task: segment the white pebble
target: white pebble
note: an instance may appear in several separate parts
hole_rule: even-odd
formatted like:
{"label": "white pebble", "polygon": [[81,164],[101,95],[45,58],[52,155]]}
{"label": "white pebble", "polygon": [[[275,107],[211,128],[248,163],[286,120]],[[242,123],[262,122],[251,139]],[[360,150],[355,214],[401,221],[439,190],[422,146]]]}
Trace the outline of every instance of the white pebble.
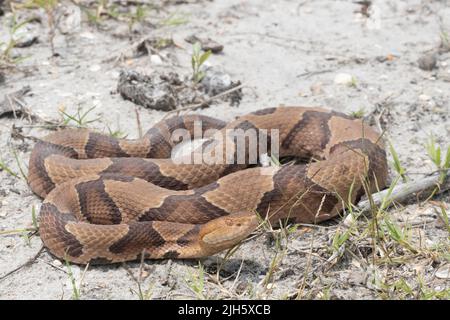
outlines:
{"label": "white pebble", "polygon": [[450,265],[448,264],[441,267],[436,271],[435,276],[440,279],[450,279]]}
{"label": "white pebble", "polygon": [[90,71],[95,72],[99,71],[101,68],[101,66],[97,64],[92,65],[89,69]]}
{"label": "white pebble", "polygon": [[353,76],[350,74],[344,73],[340,73],[335,76],[334,81],[335,84],[345,85],[349,85],[353,83]]}
{"label": "white pebble", "polygon": [[150,56],[150,60],[152,64],[156,64],[159,65],[163,63],[163,62],[160,56],[155,54]]}
{"label": "white pebble", "polygon": [[62,266],[62,262],[60,260],[56,259],[52,262],[52,265],[56,267],[60,267]]}
{"label": "white pebble", "polygon": [[431,100],[431,97],[427,95],[423,94],[422,94],[420,95],[419,96],[419,100],[423,101],[427,101]]}
{"label": "white pebble", "polygon": [[96,37],[93,33],[89,32],[84,32],[80,34],[80,37],[91,40],[95,39]]}

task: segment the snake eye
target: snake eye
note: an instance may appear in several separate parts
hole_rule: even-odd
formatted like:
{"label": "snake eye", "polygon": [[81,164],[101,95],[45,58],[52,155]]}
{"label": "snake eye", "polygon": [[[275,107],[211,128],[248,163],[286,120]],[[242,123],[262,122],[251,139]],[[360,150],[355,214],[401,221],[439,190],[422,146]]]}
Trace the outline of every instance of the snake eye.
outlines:
{"label": "snake eye", "polygon": [[236,244],[250,234],[257,227],[258,223],[256,215],[245,213],[238,213],[223,217],[212,220],[204,225],[200,236],[203,243],[205,245],[212,251],[216,252],[224,249]]}

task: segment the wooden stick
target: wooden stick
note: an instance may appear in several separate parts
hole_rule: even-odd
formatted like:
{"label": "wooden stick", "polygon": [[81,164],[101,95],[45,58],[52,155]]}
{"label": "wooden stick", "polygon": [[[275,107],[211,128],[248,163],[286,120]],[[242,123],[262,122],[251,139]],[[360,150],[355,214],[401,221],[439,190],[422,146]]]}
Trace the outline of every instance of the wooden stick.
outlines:
{"label": "wooden stick", "polygon": [[[439,183],[440,175],[440,171],[432,175],[420,180],[413,181],[401,184],[393,188],[392,192],[388,200],[389,203],[399,202],[403,202],[413,195],[421,193],[431,189],[430,194],[437,195],[450,189],[450,179],[448,178],[441,184]],[[351,225],[352,221],[357,218],[362,214],[368,212],[371,208],[371,203],[367,198],[366,200],[360,201],[356,207],[357,216],[353,215],[348,215],[344,220],[344,224],[347,226]],[[377,193],[372,194],[373,204],[379,207],[390,190],[384,190]],[[446,175],[450,175],[450,170],[448,170]]]}

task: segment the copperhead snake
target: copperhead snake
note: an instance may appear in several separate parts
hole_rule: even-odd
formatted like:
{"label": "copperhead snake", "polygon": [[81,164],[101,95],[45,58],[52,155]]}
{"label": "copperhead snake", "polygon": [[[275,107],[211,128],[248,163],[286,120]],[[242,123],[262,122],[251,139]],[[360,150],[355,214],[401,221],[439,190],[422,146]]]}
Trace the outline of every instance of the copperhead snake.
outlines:
{"label": "copperhead snake", "polygon": [[[37,196],[45,198],[40,210],[40,235],[45,246],[56,256],[74,263],[113,263],[138,259],[143,252],[146,258],[197,258],[212,255],[237,244],[255,230],[261,218],[276,223],[285,219],[299,223],[315,223],[335,217],[347,203],[356,203],[365,192],[373,192],[384,187],[387,179],[387,167],[386,154],[379,133],[361,120],[324,108],[280,107],[260,110],[240,117],[228,123],[209,117],[197,115],[178,116],[159,122],[139,140],[118,139],[85,129],[66,129],[52,133],[36,143],[30,158],[28,183]],[[195,121],[202,121],[202,130],[217,129],[201,146],[213,144],[230,129],[267,129],[266,138],[271,138],[271,129],[278,130],[280,157],[293,156],[305,159],[315,159],[303,164],[263,167],[251,166],[246,154],[244,163],[212,163],[184,164],[176,163],[170,158],[172,150],[177,143],[172,137],[176,129],[183,129],[193,136]],[[237,142],[233,139],[226,155],[236,158]],[[363,180],[367,182],[370,190],[364,190]]]}

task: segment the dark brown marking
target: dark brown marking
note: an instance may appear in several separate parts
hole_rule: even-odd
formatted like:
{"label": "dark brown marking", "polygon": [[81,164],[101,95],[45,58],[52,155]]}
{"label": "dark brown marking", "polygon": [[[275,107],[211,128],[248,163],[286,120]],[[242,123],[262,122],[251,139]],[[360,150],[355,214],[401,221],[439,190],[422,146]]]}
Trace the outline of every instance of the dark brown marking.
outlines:
{"label": "dark brown marking", "polygon": [[94,258],[90,259],[89,264],[92,265],[98,265],[111,264],[112,262],[112,260],[102,257],[96,257],[98,258]]}
{"label": "dark brown marking", "polygon": [[[357,151],[358,150],[363,153],[367,155],[369,160],[368,167],[368,177],[370,181],[373,181],[375,175],[376,177],[378,173],[383,173],[387,172],[386,151],[378,145],[367,139],[361,138],[354,140],[350,141],[346,141],[335,145],[330,149],[330,154],[332,154],[337,150],[341,150],[344,148]],[[384,184],[385,176],[380,176],[378,175],[377,179],[382,179],[382,181],[378,181],[379,183]]]}
{"label": "dark brown marking", "polygon": [[225,127],[226,126],[226,122],[210,117],[201,115],[199,115],[198,118],[199,122],[200,120],[202,124],[202,129],[203,133],[208,130],[210,129],[214,129],[219,130]]}
{"label": "dark brown marking", "polygon": [[109,250],[113,253],[118,254],[125,252],[137,252],[141,253],[143,249],[147,248],[156,247],[154,248],[162,247],[165,243],[164,239],[152,226],[152,222],[148,221],[144,222],[133,222],[129,224],[129,230],[127,234],[122,238],[112,245]]}
{"label": "dark brown marking", "polygon": [[[29,163],[29,171],[30,173],[29,182],[33,190],[40,190],[39,195],[44,196],[54,189],[55,185],[48,174],[47,170],[45,166],[45,159],[52,155],[59,155],[70,158],[78,158],[78,154],[73,148],[67,147],[40,140],[42,141],[38,141],[32,152]],[[38,177],[32,176],[37,175]],[[39,186],[37,185],[39,182]]]}
{"label": "dark brown marking", "polygon": [[133,176],[122,174],[119,172],[115,173],[111,173],[101,174],[100,177],[105,180],[105,179],[110,180],[118,181],[123,182],[130,182],[134,181],[135,177]]}
{"label": "dark brown marking", "polygon": [[[289,201],[285,198],[290,198],[292,202],[291,206],[296,199],[301,198],[302,207],[308,209],[308,213],[316,212],[320,205],[324,196],[326,197],[323,201],[321,211],[324,212],[331,212],[335,206],[339,201],[335,194],[315,183],[307,176],[307,165],[284,166],[273,176],[274,184],[274,189],[265,193],[257,207],[256,211],[263,217],[269,212],[269,209],[278,209],[270,206],[276,203],[283,205],[280,201]],[[307,192],[308,196],[302,198],[303,193]],[[290,210],[290,206],[286,205],[286,210]],[[295,216],[303,216],[300,214],[295,214]]]}
{"label": "dark brown marking", "polygon": [[120,147],[118,139],[101,134],[94,132],[90,132],[88,140],[85,146],[85,151],[88,158],[111,157],[109,156],[124,157],[129,157],[129,155]]}
{"label": "dark brown marking", "polygon": [[[241,152],[245,152],[244,164],[258,164],[256,163],[250,163],[251,156],[250,151],[254,152],[256,150],[250,150],[250,145],[249,136],[247,136],[247,131],[252,130],[256,135],[256,142],[257,148],[256,161],[259,161],[259,157],[262,152],[261,152],[260,148],[262,147],[260,138],[266,138],[262,141],[267,141],[268,145],[265,151],[270,150],[270,137],[265,136],[261,136],[259,128],[250,121],[246,120],[237,124],[234,128],[232,139],[234,146],[234,150],[226,150],[226,152],[233,152],[233,163],[238,165],[238,159],[237,155]],[[242,141],[244,137],[244,150],[237,151],[238,145],[238,141]],[[234,130],[241,130],[244,132],[237,132]]]}
{"label": "dark brown marking", "polygon": [[282,148],[288,149],[291,145],[291,144],[298,135],[310,135],[310,128],[313,128],[316,134],[315,138],[319,140],[319,145],[322,150],[324,149],[329,141],[331,134],[328,124],[328,122],[333,115],[330,113],[315,111],[307,111],[304,112],[301,120],[293,127],[285,138],[282,142]]}
{"label": "dark brown marking", "polygon": [[220,175],[221,177],[232,173],[246,168],[250,166],[247,165],[229,164],[230,165],[226,165]]}
{"label": "dark brown marking", "polygon": [[[173,195],[166,198],[160,207],[147,210],[139,219],[139,221],[168,221],[184,223],[199,224],[207,222],[212,219],[230,214],[228,212],[208,201],[202,196],[205,192],[212,191],[220,186],[215,182],[206,186],[195,189],[195,193],[190,195]],[[176,220],[171,216],[176,212]]]}
{"label": "dark brown marking", "polygon": [[[165,121],[169,131],[171,135],[174,133],[173,132],[180,129],[183,130],[188,130],[185,124],[183,117],[176,116],[168,119]],[[180,136],[178,141],[176,141],[172,140],[172,143],[177,144],[181,142],[182,142],[182,137]],[[190,133],[191,139],[192,137],[192,133]],[[171,140],[172,139],[174,138],[171,136]]]}
{"label": "dark brown marking", "polygon": [[75,185],[75,187],[78,193],[81,213],[90,223],[99,224],[119,224],[122,220],[122,216],[120,210],[105,190],[104,180],[100,178],[95,180],[79,183]]}
{"label": "dark brown marking", "polygon": [[179,237],[178,241],[177,239],[177,244],[183,247],[184,246],[186,246],[193,242],[193,240],[195,240],[197,235],[198,235],[201,228],[201,226],[199,225],[195,225],[194,228],[193,228],[185,234]]}
{"label": "dark brown marking", "polygon": [[172,148],[171,144],[165,137],[161,132],[159,128],[155,127],[147,131],[145,135],[146,138],[149,139],[149,149],[146,156],[148,158],[169,158],[171,154]]}
{"label": "dark brown marking", "polygon": [[172,117],[166,120],[165,121],[170,133],[172,133],[176,130],[180,129],[184,129],[187,130],[184,119],[183,117],[175,116],[177,117]]}
{"label": "dark brown marking", "polygon": [[66,254],[73,257],[79,257],[83,252],[83,245],[78,241],[76,237],[65,229],[66,223],[73,221],[77,221],[73,215],[61,213],[56,206],[50,203],[45,203],[41,206],[40,217],[40,223],[47,225],[43,233],[41,230],[41,236],[46,240],[51,240],[58,239],[58,242],[62,242],[65,249],[66,247]]}
{"label": "dark brown marking", "polygon": [[278,109],[276,108],[267,108],[259,110],[258,110],[254,112],[253,112],[250,114],[257,115],[262,115],[260,116],[265,115],[272,114]]}
{"label": "dark brown marking", "polygon": [[146,160],[139,158],[111,158],[112,164],[100,173],[105,174],[120,173],[127,176],[131,176],[143,179],[156,185],[165,188],[173,190],[186,190],[189,188],[188,184],[169,176],[163,175],[160,170],[159,166],[150,160]]}
{"label": "dark brown marking", "polygon": [[175,259],[181,254],[178,251],[174,250],[170,250],[165,253],[164,252],[163,259]]}

